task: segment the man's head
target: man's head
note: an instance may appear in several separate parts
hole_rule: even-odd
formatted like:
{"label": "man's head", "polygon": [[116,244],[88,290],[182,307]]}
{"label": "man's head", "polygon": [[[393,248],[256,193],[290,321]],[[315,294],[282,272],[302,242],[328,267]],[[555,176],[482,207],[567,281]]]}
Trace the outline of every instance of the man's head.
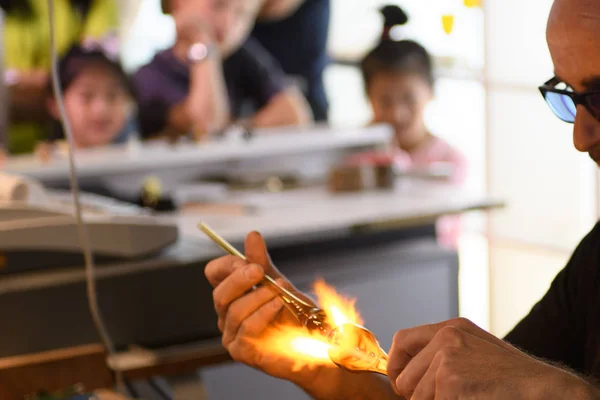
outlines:
{"label": "man's head", "polygon": [[[556,77],[573,89],[576,93],[595,92],[600,92],[600,0],[555,0],[549,19],[547,31],[547,39],[553,62]],[[600,165],[600,96],[589,97],[586,105],[577,105],[573,137],[574,144],[578,151],[588,152],[594,161]]]}
{"label": "man's head", "polygon": [[196,17],[204,23],[210,24],[215,37],[215,40],[221,51],[225,56],[230,54],[239,48],[248,37],[253,26],[263,0],[167,0],[167,2],[163,1],[163,10],[172,14],[177,17],[183,13],[190,18]]}

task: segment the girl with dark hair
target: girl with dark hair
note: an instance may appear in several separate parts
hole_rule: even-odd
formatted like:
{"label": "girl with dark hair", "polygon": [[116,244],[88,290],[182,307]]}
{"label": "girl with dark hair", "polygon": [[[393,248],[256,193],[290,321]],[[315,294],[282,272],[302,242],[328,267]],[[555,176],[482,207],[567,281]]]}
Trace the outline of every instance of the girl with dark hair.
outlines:
{"label": "girl with dark hair", "polygon": [[[134,95],[128,77],[118,62],[108,57],[100,50],[89,50],[75,45],[59,63],[59,78],[62,86],[65,108],[71,124],[75,148],[89,148],[124,142],[135,132],[136,124],[131,123],[134,109]],[[53,128],[47,139],[49,143],[64,140],[64,134],[62,130],[58,108],[51,85],[49,85],[46,99],[49,113],[54,120]],[[46,151],[47,147],[45,142],[37,148],[43,155]]]}
{"label": "girl with dark hair", "polygon": [[[48,117],[44,101],[44,93],[49,81],[51,62],[49,39],[48,5],[46,0],[0,0],[0,6],[5,12],[3,31],[4,55],[4,81],[8,88],[10,97],[10,118],[11,122],[8,137],[8,150],[12,153],[22,153],[31,152],[36,142],[42,138],[43,131],[42,126]],[[118,53],[118,43],[116,32],[118,25],[117,0],[54,0],[54,6],[56,22],[56,44],[59,54],[64,55],[73,45],[102,46],[108,50]]]}
{"label": "girl with dark hair", "polygon": [[367,96],[372,107],[374,123],[388,123],[394,128],[396,148],[394,154],[395,161],[405,169],[416,168],[426,168],[437,162],[447,163],[454,167],[451,176],[452,181],[461,183],[465,174],[465,161],[463,156],[446,142],[430,133],[424,121],[424,114],[426,107],[433,97],[434,78],[433,63],[430,55],[420,44],[409,40],[396,41],[392,39],[392,28],[408,23],[408,16],[398,6],[386,6],[381,11],[384,16],[384,28],[380,43],[368,53],[361,63],[361,68]]}
{"label": "girl with dark hair", "polygon": [[[449,181],[460,185],[466,177],[466,158],[448,143],[430,132],[426,126],[424,116],[426,107],[433,97],[434,80],[433,63],[431,57],[425,48],[413,41],[407,40],[395,41],[392,37],[392,28],[408,23],[408,17],[401,8],[394,6],[386,6],[380,10],[384,17],[384,26],[382,36],[378,45],[368,53],[361,63],[361,68],[367,95],[372,108],[374,123],[387,123],[394,128],[394,148],[391,154],[375,155],[376,162],[391,162],[403,170],[429,170],[435,165],[443,165],[449,172]],[[438,236],[442,242],[454,247],[457,238],[459,225],[456,218],[439,220],[438,229]],[[356,160],[373,160],[373,154],[357,155]]]}

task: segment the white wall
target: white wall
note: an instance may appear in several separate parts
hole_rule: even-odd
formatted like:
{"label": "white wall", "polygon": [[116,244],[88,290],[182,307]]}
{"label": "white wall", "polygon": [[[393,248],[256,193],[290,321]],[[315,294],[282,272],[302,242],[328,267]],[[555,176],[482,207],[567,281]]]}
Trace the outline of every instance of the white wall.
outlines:
{"label": "white wall", "polygon": [[122,35],[122,61],[126,70],[133,71],[150,61],[156,52],[170,47],[175,42],[175,28],[172,18],[163,14],[160,5],[160,0],[121,0],[126,4],[122,4],[122,19],[125,23]]}
{"label": "white wall", "polygon": [[[381,33],[382,20],[378,10],[383,4],[398,3],[409,14],[410,23],[402,30],[406,37],[421,42],[435,57],[442,77],[436,83],[435,96],[426,113],[426,122],[431,131],[452,143],[467,156],[470,166],[470,174],[467,185],[469,190],[483,193],[485,189],[485,93],[479,74],[484,61],[483,34],[483,14],[481,9],[466,9],[460,0],[407,0],[401,1],[367,0],[332,0],[332,22],[329,47],[331,56],[348,59],[359,59],[376,43]],[[470,216],[467,222],[469,230],[460,242],[460,313],[485,328],[489,328],[489,295],[487,241],[480,232],[485,221],[481,215]],[[330,120],[333,125],[344,126],[365,124],[371,119],[371,112],[365,96],[361,76],[358,69],[345,66],[330,66],[326,74],[326,84],[330,98],[331,108]],[[442,29],[442,15],[448,13],[456,15],[455,29],[449,37]]]}
{"label": "white wall", "polygon": [[493,214],[490,226],[491,328],[494,333],[503,335],[528,312],[532,305],[544,294],[555,275],[563,267],[573,248],[596,220],[595,168],[586,156],[577,153],[572,144],[571,132],[572,126],[561,122],[549,111],[537,89],[538,85],[551,78],[553,69],[545,41],[545,26],[552,0],[487,0],[484,5],[486,13],[487,84],[488,90],[488,149],[489,187],[491,194],[505,198],[508,203],[507,210]]}

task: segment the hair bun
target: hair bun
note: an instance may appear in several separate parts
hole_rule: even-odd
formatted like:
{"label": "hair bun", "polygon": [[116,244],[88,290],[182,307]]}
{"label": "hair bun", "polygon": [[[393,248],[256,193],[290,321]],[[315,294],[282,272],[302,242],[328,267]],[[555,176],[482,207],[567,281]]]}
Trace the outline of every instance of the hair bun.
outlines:
{"label": "hair bun", "polygon": [[397,25],[405,25],[409,19],[407,15],[401,7],[394,5],[387,5],[380,9],[380,11],[384,18],[384,28],[390,28]]}

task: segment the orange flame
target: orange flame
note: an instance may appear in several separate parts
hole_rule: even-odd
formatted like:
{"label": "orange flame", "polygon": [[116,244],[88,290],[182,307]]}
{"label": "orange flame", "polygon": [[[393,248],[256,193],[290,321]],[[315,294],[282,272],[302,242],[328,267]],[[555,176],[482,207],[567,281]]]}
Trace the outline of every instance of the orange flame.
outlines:
{"label": "orange flame", "polygon": [[352,323],[362,325],[363,321],[355,307],[356,300],[342,297],[337,293],[333,287],[327,285],[324,280],[320,279],[314,283],[314,289],[318,302],[327,315],[328,319],[333,322],[334,326],[338,326],[347,323]]}
{"label": "orange flame", "polygon": [[[312,368],[320,366],[334,366],[329,356],[330,345],[325,337],[317,333],[312,333],[301,327],[290,325],[283,325],[272,329],[260,341],[255,343],[261,352],[272,356],[284,358],[290,362],[292,371],[298,371],[305,368]],[[355,299],[346,298],[338,294],[334,288],[326,284],[324,280],[320,279],[315,282],[314,289],[319,305],[325,312],[329,321],[336,327],[345,323],[352,323],[362,325],[363,321],[355,307]]]}

